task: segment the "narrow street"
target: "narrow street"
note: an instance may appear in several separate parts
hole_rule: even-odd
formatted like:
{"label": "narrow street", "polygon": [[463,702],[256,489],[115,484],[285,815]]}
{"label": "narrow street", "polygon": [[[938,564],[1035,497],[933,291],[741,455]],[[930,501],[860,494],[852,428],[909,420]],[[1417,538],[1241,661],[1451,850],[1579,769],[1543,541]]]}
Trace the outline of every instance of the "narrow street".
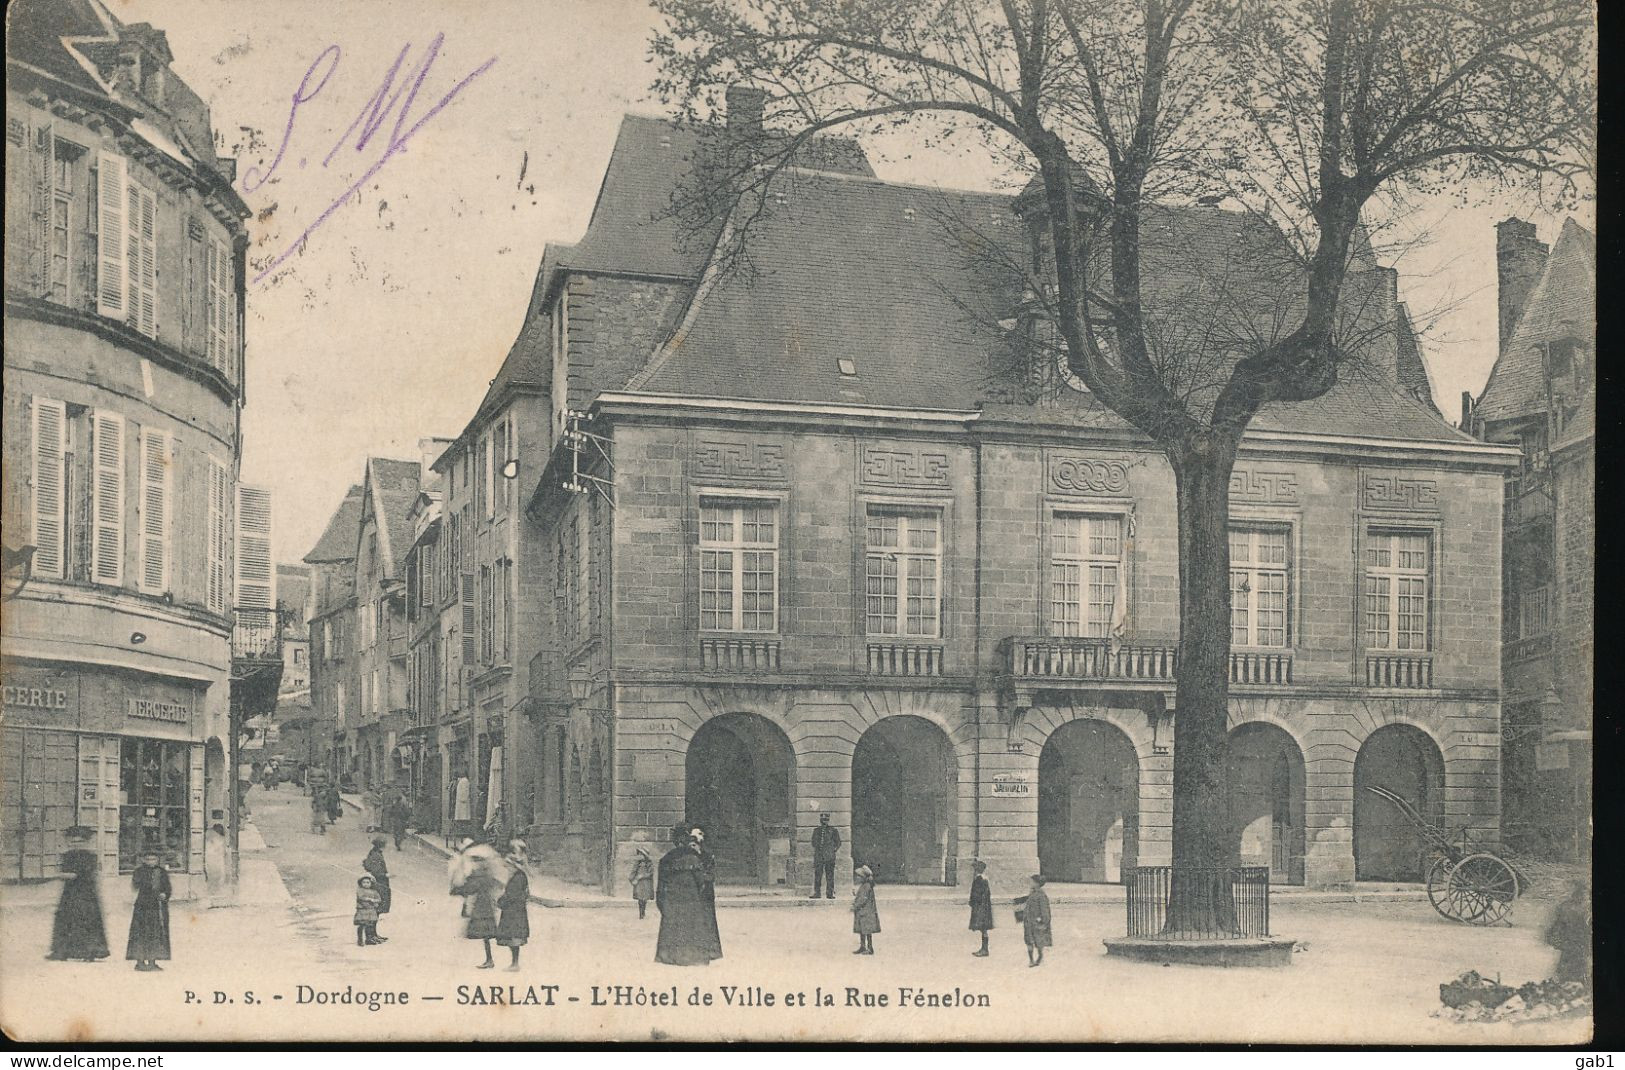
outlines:
{"label": "narrow street", "polygon": [[[481,946],[461,937],[460,900],[448,894],[444,859],[417,843],[386,847],[395,903],[379,928],[387,944],[357,948],[351,919],[356,878],[368,846],[363,816],[351,809],[325,836],[309,832],[307,796],[289,787],[251,793],[254,849],[244,850],[244,893],[231,908],[177,902],[172,917],[174,956],[163,972],[134,979],[122,957],[129,916],[112,889],[103,889],[112,958],[100,963],[46,963],[50,907],[0,905],[0,933],[9,952],[0,974],[0,1016],[12,1035],[93,1038],[106,1035],[176,1039],[152,1025],[185,1008],[208,1037],[350,1039],[391,1037],[485,1039],[712,1037],[750,1031],[755,1038],[1016,1038],[1033,1033],[1074,1040],[1489,1043],[1573,1042],[1588,1034],[1583,1022],[1468,1026],[1434,1020],[1439,984],[1471,968],[1514,984],[1546,976],[1556,955],[1538,939],[1549,902],[1522,900],[1513,927],[1478,929],[1446,923],[1424,903],[1318,903],[1279,898],[1271,929],[1302,944],[1290,969],[1223,970],[1142,965],[1106,958],[1100,940],[1122,929],[1121,905],[1108,902],[1057,906],[1055,946],[1039,969],[1030,969],[1007,902],[998,902],[991,957],[971,958],[976,942],[959,904],[901,902],[902,889],[879,888],[880,932],[874,957],[854,957],[846,888],[830,903],[798,909],[723,907],[719,912],[725,959],[707,968],[673,968],[652,961],[659,916],[639,921],[631,908],[531,908],[532,936],[518,972],[506,972],[507,950],[495,948],[499,969],[480,970]],[[314,1003],[311,992],[408,992],[405,1006]],[[990,998],[987,1006],[902,1006],[903,988]],[[532,991],[540,1006],[490,1006],[473,995],[481,985],[501,985],[505,1002]],[[673,993],[677,1006],[638,1005],[639,993]],[[756,986],[776,1003],[738,1006]],[[807,1006],[784,1006],[788,992],[805,992]],[[813,1007],[818,989],[834,997],[834,1006]],[[696,985],[711,1007],[688,1005]],[[614,1006],[615,985],[633,1002]],[[558,986],[548,1007],[544,985]]]}

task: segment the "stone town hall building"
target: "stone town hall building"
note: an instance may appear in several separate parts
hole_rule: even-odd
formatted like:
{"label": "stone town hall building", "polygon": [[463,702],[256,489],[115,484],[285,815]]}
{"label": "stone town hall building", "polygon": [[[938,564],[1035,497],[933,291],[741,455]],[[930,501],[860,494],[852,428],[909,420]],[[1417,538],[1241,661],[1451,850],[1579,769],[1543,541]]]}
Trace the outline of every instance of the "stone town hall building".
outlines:
{"label": "stone town hall building", "polygon": [[[976,857],[1007,882],[1040,870],[1058,881],[1116,881],[1126,865],[1167,863],[1170,846],[1177,549],[1172,472],[1152,445],[1041,361],[1018,383],[1007,374],[1013,336],[1033,334],[1009,292],[966,256],[968,232],[1022,261],[1042,228],[1028,199],[880,182],[855,144],[828,140],[772,183],[749,243],[749,270],[729,270],[670,208],[708,154],[760,121],[748,93],[734,92],[728,128],[626,117],[583,240],[547,249],[516,359],[548,370],[546,467],[528,507],[527,539],[539,540],[545,569],[540,648],[529,665],[529,705],[509,726],[509,811],[551,870],[613,888],[643,843],[660,850],[677,820],[704,824],[724,881],[773,885],[810,879],[810,832],[825,811],[845,834],[841,853],[892,882],[963,884]],[[1425,854],[1411,827],[1367,786],[1389,786],[1438,822],[1494,830],[1499,817],[1499,528],[1508,449],[1475,442],[1440,419],[1390,272],[1361,249],[1351,277],[1366,324],[1365,363],[1324,399],[1266,410],[1246,437],[1232,486],[1232,853],[1292,884],[1419,879]],[[1168,209],[1147,231],[1148,277],[1192,300],[1185,322],[1212,319],[1199,280],[1233,276],[1272,237],[1240,215],[1209,208]]]}

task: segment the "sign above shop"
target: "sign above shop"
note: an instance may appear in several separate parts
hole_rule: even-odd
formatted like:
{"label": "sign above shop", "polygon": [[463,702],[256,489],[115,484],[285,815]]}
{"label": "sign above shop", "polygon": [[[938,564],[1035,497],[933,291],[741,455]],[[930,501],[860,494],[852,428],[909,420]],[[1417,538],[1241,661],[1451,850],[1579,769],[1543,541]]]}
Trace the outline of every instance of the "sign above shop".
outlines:
{"label": "sign above shop", "polygon": [[3,690],[3,703],[5,707],[24,709],[64,710],[69,708],[68,690],[59,688],[4,685]]}
{"label": "sign above shop", "polygon": [[164,702],[150,699],[128,698],[127,703],[127,712],[129,717],[180,723],[186,723],[190,720],[191,708],[185,704]]}

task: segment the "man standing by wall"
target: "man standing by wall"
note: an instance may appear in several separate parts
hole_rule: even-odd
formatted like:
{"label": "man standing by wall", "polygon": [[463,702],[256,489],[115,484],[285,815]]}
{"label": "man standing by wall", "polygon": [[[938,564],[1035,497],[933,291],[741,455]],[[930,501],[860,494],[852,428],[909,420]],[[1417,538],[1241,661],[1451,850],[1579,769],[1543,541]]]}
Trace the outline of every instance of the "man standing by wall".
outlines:
{"label": "man standing by wall", "polygon": [[837,852],[842,841],[838,830],[831,825],[829,813],[820,814],[820,824],[812,833],[814,872],[814,890],[809,898],[818,898],[822,889],[826,898],[834,899],[834,870]]}

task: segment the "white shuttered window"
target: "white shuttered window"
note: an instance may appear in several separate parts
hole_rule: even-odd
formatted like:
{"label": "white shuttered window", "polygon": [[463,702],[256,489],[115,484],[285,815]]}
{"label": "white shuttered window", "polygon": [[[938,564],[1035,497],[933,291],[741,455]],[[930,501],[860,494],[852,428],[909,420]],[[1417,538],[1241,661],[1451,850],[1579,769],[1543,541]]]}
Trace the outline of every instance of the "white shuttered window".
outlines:
{"label": "white shuttered window", "polygon": [[205,315],[207,357],[210,363],[229,379],[235,375],[234,315],[235,305],[233,279],[234,265],[229,247],[219,240],[210,239],[205,246],[205,274],[206,278]]}
{"label": "white shuttered window", "polygon": [[65,456],[68,449],[68,427],[65,402],[35,396],[32,403],[33,459],[32,486],[33,540],[37,547],[32,564],[32,575],[40,578],[63,579],[66,561],[66,503],[67,497]]}
{"label": "white shuttered window", "polygon": [[121,156],[103,152],[98,157],[98,230],[97,234],[98,264],[97,308],[101,315],[122,320],[127,316],[127,230],[125,222],[127,203],[126,161]]}
{"label": "white shuttered window", "polygon": [[169,433],[144,427],[140,439],[141,496],[140,501],[140,590],[150,594],[161,594],[168,590],[171,564],[171,504],[173,480],[172,442]]}
{"label": "white shuttered window", "polygon": [[127,181],[127,240],[126,250],[128,322],[143,334],[153,337],[157,336],[156,233],[156,201],[153,193],[136,183]]}
{"label": "white shuttered window", "polygon": [[230,485],[226,466],[213,458],[209,458],[208,510],[208,542],[207,609],[223,616],[226,609],[228,546],[228,494]]}
{"label": "white shuttered window", "polygon": [[92,578],[94,582],[115,585],[123,582],[124,534],[124,419],[117,413],[95,411],[92,417],[92,442],[93,464],[92,491]]}
{"label": "white shuttered window", "polygon": [[269,490],[240,484],[237,489],[236,558],[236,606],[269,610],[275,606],[274,573],[271,560],[271,504]]}

